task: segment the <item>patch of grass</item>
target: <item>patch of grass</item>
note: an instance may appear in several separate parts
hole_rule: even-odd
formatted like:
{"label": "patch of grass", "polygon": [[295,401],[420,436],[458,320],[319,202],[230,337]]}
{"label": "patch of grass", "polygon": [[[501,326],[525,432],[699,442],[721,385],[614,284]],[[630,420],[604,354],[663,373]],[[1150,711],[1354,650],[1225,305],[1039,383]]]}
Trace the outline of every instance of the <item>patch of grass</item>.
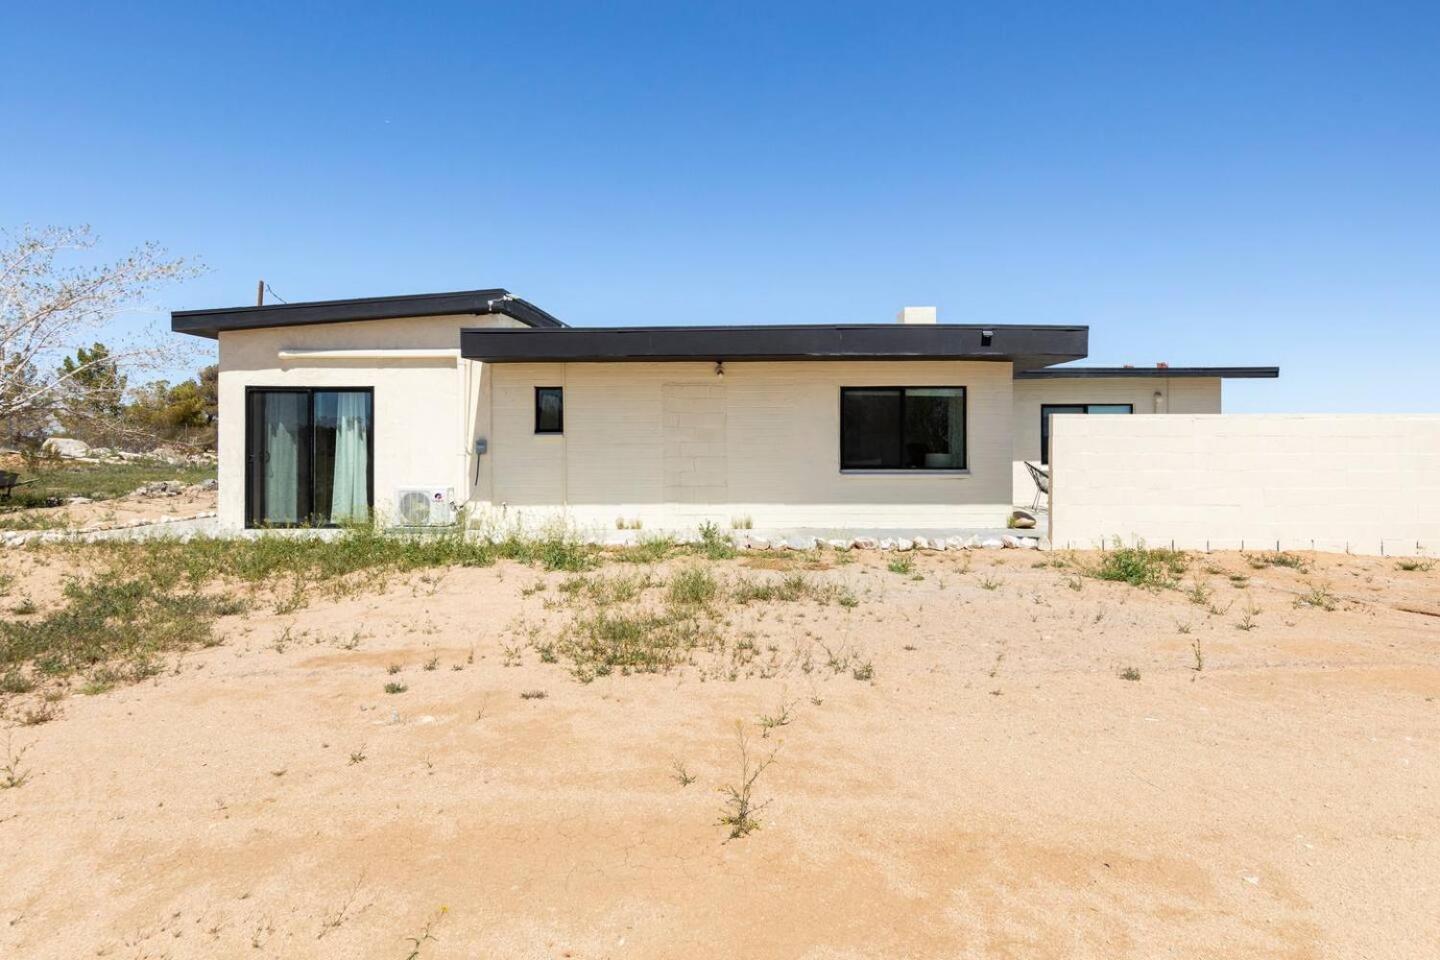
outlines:
{"label": "patch of grass", "polygon": [[89,579],[72,580],[64,587],[64,604],[35,621],[0,621],[0,668],[12,668],[29,662],[41,676],[56,678],[83,672],[113,661],[126,666],[120,676],[134,680],[153,675],[155,658],[165,653],[215,644],[213,622],[217,617],[239,612],[244,606],[232,599],[207,595],[185,585],[160,583],[152,577],[109,571]]}
{"label": "patch of grass", "polygon": [[853,667],[851,672],[854,680],[861,681],[872,681],[875,673],[872,661],[867,660]]}
{"label": "patch of grass", "polygon": [[23,694],[32,691],[35,687],[34,681],[20,669],[12,669],[0,676],[0,693],[9,694]]}
{"label": "patch of grass", "polygon": [[90,464],[40,459],[26,464],[20,471],[22,479],[36,478],[38,482],[15,489],[11,499],[0,505],[0,513],[29,508],[59,505],[67,498],[81,496],[96,500],[114,499],[131,493],[140,486],[153,481],[177,479],[184,483],[191,484],[216,477],[216,468],[212,465],[170,465],[157,461],[137,461],[115,464]]}
{"label": "patch of grass", "polygon": [[408,691],[408,685],[402,682],[391,681],[386,683],[383,689],[386,694],[400,694]]}
{"label": "patch of grass", "polygon": [[754,580],[742,579],[732,584],[731,597],[737,602],[743,604],[755,602],[795,602],[803,600],[825,603],[838,596],[837,590],[829,585],[817,582],[800,573],[791,573],[778,580]]}
{"label": "patch of grass", "polygon": [[548,697],[547,691],[538,689],[533,689],[520,692],[520,698],[523,700],[533,700],[544,699]]}
{"label": "patch of grass", "polygon": [[903,575],[908,575],[912,573],[914,569],[914,559],[912,555],[908,554],[904,554],[890,559],[887,564],[887,568],[890,572]]}
{"label": "patch of grass", "polygon": [[1124,546],[1118,540],[1114,547],[1104,553],[1099,563],[1087,572],[1096,579],[1128,583],[1133,586],[1151,588],[1173,587],[1184,572],[1189,562],[1185,553],[1165,548],[1147,548],[1142,542],[1132,546]]}
{"label": "patch of grass", "polygon": [[1186,597],[1194,604],[1203,606],[1208,604],[1213,594],[1211,588],[1196,574],[1192,582],[1190,589],[1186,591]]}
{"label": "patch of grass", "polygon": [[716,596],[718,588],[715,578],[708,568],[701,566],[694,566],[678,572],[669,581],[668,597],[671,604],[690,605],[704,605],[710,603]]}
{"label": "patch of grass", "polygon": [[989,591],[994,591],[1003,585],[1004,581],[994,575],[987,573],[978,578],[977,583],[983,589]]}
{"label": "patch of grass", "polygon": [[1328,612],[1334,611],[1338,605],[1338,600],[1328,585],[1311,583],[1307,592],[1295,600],[1295,606],[1307,606],[1324,610]]}
{"label": "patch of grass", "polygon": [[776,760],[774,751],[759,761],[752,758],[748,737],[742,724],[736,723],[740,764],[739,777],[735,783],[721,787],[725,797],[719,824],[729,828],[728,840],[743,838],[761,827],[759,815],[770,801],[756,802],[754,795],[755,785],[761,775]]}
{"label": "patch of grass", "polygon": [[731,528],[739,530],[749,530],[753,528],[753,520],[748,514],[731,518]]}
{"label": "patch of grass", "polygon": [[1435,567],[1435,560],[1430,558],[1408,558],[1397,561],[1395,569],[1406,572],[1430,572]]}
{"label": "patch of grass", "polygon": [[1254,569],[1263,569],[1269,567],[1279,567],[1293,569],[1303,572],[1308,569],[1309,563],[1304,557],[1291,553],[1277,551],[1247,555],[1246,559],[1248,564]]}
{"label": "patch of grass", "polygon": [[717,525],[708,521],[701,524],[699,530],[701,538],[699,546],[700,552],[712,560],[722,560],[734,558],[738,552],[730,536],[723,533]]}
{"label": "patch of grass", "polygon": [[1118,677],[1123,680],[1130,681],[1138,681],[1142,678],[1139,670],[1133,666],[1127,666],[1118,673]]}
{"label": "patch of grass", "polygon": [[757,725],[762,729],[762,738],[768,738],[770,731],[790,724],[793,720],[792,709],[796,702],[781,702],[773,713],[764,715],[757,718]]}
{"label": "patch of grass", "polygon": [[613,548],[608,553],[614,559],[622,562],[652,564],[660,562],[679,552],[680,544],[670,535],[653,535],[641,537],[635,544]]}
{"label": "patch of grass", "polygon": [[1252,598],[1247,595],[1245,608],[1242,611],[1241,616],[1237,624],[1237,628],[1243,631],[1248,632],[1254,630],[1258,625],[1255,619],[1261,611],[1259,607]]}

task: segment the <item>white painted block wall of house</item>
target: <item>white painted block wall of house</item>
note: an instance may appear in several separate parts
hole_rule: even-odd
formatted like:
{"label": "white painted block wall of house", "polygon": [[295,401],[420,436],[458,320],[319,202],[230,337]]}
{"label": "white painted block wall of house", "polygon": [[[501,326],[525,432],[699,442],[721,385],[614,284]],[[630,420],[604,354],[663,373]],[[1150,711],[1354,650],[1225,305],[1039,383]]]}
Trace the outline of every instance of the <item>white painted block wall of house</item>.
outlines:
{"label": "white painted block wall of house", "polygon": [[[725,363],[723,378],[716,376],[713,363],[651,363],[503,364],[491,366],[490,500],[509,517],[543,518],[561,511],[576,523],[613,528],[618,519],[640,520],[645,529],[690,528],[707,519],[727,528],[734,519],[747,518],[757,527],[898,527],[925,529],[1003,525],[1010,505],[1012,366],[996,362],[857,362]],[[904,472],[873,474],[841,472],[839,464],[840,387],[861,386],[963,386],[967,388],[968,471],[955,476]],[[533,432],[534,387],[564,387],[564,435],[538,435]]]}
{"label": "white painted block wall of house", "polygon": [[1140,417],[1091,417],[1070,415],[1053,419],[1051,442],[1052,499],[1051,536],[1057,546],[1091,547],[1111,538],[1192,549],[1310,549],[1391,555],[1440,553],[1440,415],[1252,415]]}
{"label": "white painted block wall of house", "polygon": [[1035,494],[1034,483],[1024,465],[1025,460],[1039,464],[1041,456],[1041,407],[1046,404],[1132,404],[1135,414],[1217,414],[1221,412],[1221,380],[1217,378],[1153,378],[1021,380],[1014,383],[1014,458],[1012,466],[1013,503],[1029,505]]}
{"label": "white painted block wall of house", "polygon": [[[288,350],[367,350],[418,349],[458,351],[462,327],[521,325],[509,317],[467,315],[339,323],[223,332],[219,342],[219,525],[228,530],[244,526],[245,446],[245,396],[247,387],[366,387],[374,388],[374,502],[382,517],[392,510],[396,488],[411,486],[455,487],[458,500],[469,498],[475,462],[470,453],[476,422],[488,422],[488,393],[483,382],[484,366],[452,359],[280,360],[279,353]],[[483,457],[478,491],[488,486]]]}

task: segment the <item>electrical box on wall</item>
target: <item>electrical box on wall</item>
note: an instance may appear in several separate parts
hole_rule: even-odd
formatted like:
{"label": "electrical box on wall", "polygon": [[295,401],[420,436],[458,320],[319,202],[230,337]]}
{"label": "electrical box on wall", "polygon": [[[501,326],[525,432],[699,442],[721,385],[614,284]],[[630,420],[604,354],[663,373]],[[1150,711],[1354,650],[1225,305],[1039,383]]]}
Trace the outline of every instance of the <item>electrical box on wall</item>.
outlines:
{"label": "electrical box on wall", "polygon": [[487,439],[485,438],[476,438],[474,445],[474,451],[476,456],[485,455],[488,449]]}

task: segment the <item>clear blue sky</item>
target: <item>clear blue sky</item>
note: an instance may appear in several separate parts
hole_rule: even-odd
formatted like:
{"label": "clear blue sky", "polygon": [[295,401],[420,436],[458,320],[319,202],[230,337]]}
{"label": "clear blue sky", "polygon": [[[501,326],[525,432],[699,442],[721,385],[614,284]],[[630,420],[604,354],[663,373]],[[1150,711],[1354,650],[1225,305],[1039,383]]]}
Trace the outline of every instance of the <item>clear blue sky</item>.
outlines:
{"label": "clear blue sky", "polygon": [[111,256],[146,238],[206,260],[210,273],[160,296],[163,309],[248,304],[259,276],[291,300],[505,286],[575,325],[889,321],[902,304],[938,304],[942,321],[1088,323],[1092,363],[1280,363],[1282,380],[1230,384],[1230,410],[1439,410],[1434,372],[1440,350],[1440,8],[1434,3],[1159,4],[523,3],[293,4],[9,4],[0,30],[0,225],[92,223]]}

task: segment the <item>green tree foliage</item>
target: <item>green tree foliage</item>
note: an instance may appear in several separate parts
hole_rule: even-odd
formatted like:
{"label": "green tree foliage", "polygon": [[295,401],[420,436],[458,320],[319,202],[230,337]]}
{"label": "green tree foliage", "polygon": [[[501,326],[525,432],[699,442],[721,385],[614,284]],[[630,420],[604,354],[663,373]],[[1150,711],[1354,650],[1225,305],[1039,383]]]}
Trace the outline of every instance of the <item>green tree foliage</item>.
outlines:
{"label": "green tree foliage", "polygon": [[57,372],[56,418],[65,433],[95,442],[107,442],[115,440],[125,406],[125,391],[128,379],[120,370],[119,364],[105,344],[96,341],[89,349],[80,346],[73,356],[66,356]]}

